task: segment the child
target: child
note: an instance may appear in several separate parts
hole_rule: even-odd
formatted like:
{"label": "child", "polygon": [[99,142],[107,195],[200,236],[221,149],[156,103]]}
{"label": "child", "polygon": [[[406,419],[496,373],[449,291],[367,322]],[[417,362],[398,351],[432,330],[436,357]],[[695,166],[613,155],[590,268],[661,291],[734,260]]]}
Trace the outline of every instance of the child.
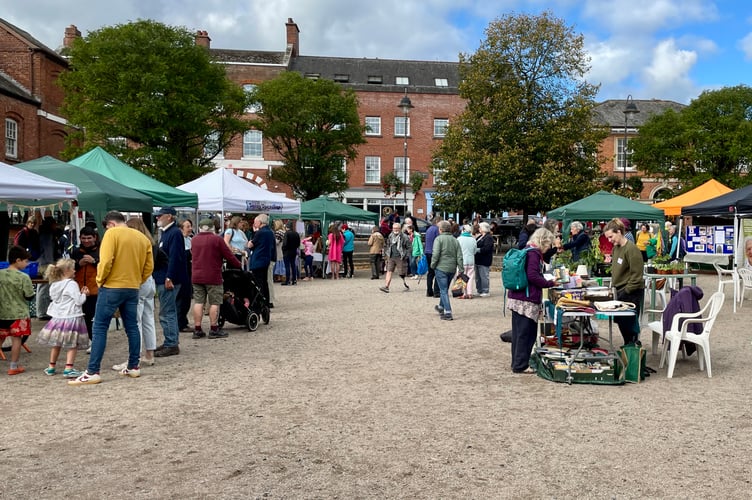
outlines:
{"label": "child", "polygon": [[304,266],[306,277],[301,280],[303,281],[308,281],[313,280],[313,270],[312,270],[314,247],[313,236],[308,236],[302,240],[303,251],[304,257]]}
{"label": "child", "polygon": [[48,312],[52,318],[40,332],[39,343],[52,347],[49,365],[44,371],[45,374],[51,376],[56,374],[56,364],[62,347],[67,349],[66,363],[63,373],[64,378],[75,378],[82,374],[73,368],[76,355],[78,349],[87,349],[90,345],[82,307],[89,293],[88,287],[84,286],[80,289],[74,278],[75,274],[75,261],[69,258],[64,258],[48,266],[44,276],[50,283],[50,296],[52,300]]}
{"label": "child", "polygon": [[0,271],[0,343],[9,335],[12,341],[10,365],[7,375],[15,375],[23,373],[25,369],[18,364],[24,336],[28,337],[31,333],[31,324],[29,310],[29,301],[34,298],[34,289],[30,277],[21,271],[27,267],[30,254],[26,249],[15,244],[9,251],[8,257],[9,261],[9,268]]}

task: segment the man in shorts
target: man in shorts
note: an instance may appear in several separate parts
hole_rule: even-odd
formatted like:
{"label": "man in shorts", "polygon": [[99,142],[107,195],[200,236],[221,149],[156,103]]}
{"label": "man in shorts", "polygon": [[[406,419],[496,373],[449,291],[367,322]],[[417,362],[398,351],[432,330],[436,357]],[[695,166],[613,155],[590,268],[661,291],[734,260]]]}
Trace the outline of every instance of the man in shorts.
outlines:
{"label": "man in shorts", "polygon": [[389,293],[389,289],[393,274],[396,270],[402,278],[405,291],[409,291],[409,286],[405,283],[405,278],[407,270],[407,257],[411,256],[412,246],[408,236],[402,232],[400,223],[396,222],[392,224],[392,231],[386,239],[385,256],[387,260],[386,271],[385,285],[379,288],[382,292]]}
{"label": "man in shorts", "polygon": [[240,269],[242,264],[234,255],[223,239],[214,233],[214,222],[210,219],[202,219],[199,223],[199,233],[192,238],[192,267],[194,332],[192,338],[199,339],[207,336],[202,327],[204,304],[208,298],[209,306],[210,331],[207,337],[211,339],[227,337],[227,333],[219,329],[218,322],[219,307],[223,299],[223,287],[222,270],[223,260],[226,260],[230,267]]}

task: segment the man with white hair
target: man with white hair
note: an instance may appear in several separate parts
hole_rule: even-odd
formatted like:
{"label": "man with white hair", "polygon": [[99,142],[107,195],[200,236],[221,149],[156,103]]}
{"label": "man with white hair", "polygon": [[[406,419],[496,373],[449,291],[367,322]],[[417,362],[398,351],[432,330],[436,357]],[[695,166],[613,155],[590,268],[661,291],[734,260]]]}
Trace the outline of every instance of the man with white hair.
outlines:
{"label": "man with white hair", "polygon": [[260,214],[254,220],[254,234],[252,239],[247,246],[253,250],[250,259],[249,268],[253,275],[256,282],[260,287],[267,303],[271,308],[271,303],[269,291],[268,270],[270,264],[276,254],[276,242],[274,234],[268,226],[268,215],[264,214]]}

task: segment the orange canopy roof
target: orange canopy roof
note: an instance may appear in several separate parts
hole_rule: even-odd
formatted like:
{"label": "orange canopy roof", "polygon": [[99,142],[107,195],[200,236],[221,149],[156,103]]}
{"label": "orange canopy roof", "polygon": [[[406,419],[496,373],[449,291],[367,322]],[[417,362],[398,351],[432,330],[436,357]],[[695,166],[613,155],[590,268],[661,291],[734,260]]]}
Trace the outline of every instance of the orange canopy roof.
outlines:
{"label": "orange canopy roof", "polygon": [[732,189],[713,179],[691,190],[676,197],[654,204],[654,207],[664,210],[665,215],[672,216],[676,216],[681,215],[681,211],[683,207],[692,205],[703,202],[732,191]]}

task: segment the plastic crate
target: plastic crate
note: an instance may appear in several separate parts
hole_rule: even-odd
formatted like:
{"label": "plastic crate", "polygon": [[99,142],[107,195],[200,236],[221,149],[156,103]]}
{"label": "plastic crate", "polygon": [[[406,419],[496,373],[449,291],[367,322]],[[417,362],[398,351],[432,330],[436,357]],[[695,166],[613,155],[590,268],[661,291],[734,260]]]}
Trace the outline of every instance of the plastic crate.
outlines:
{"label": "plastic crate", "polygon": [[36,278],[38,275],[38,270],[39,266],[38,262],[29,262],[27,266],[22,272],[26,273],[28,275],[32,278]]}
{"label": "plastic crate", "polygon": [[9,267],[9,262],[7,261],[0,261],[0,270],[5,269]]}

